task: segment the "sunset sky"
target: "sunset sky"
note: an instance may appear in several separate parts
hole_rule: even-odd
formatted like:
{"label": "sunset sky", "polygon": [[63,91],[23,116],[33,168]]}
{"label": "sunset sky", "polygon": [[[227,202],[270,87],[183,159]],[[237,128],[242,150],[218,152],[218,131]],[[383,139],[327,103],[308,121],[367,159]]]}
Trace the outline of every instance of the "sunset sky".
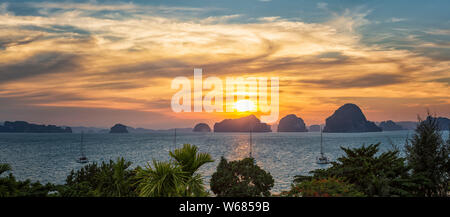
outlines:
{"label": "sunset sky", "polygon": [[439,116],[450,117],[450,1],[359,1],[355,0],[341,1],[237,0],[151,1],[0,1],[0,121],[22,120],[37,123],[77,126],[109,127],[116,123],[122,123],[130,126],[160,129],[176,127],[190,127],[199,122],[212,124],[225,118],[246,115],[238,113],[174,113],[170,108],[171,96],[178,91],[171,89],[171,80],[178,76],[186,76],[193,80],[193,68],[203,68],[203,77],[216,76],[224,80],[229,76],[277,76],[280,80],[280,117],[293,113],[303,118],[307,125],[323,123],[339,106],[349,102],[359,105],[368,119],[374,121],[392,120],[397,121],[416,120],[417,115],[425,115],[427,109]]}

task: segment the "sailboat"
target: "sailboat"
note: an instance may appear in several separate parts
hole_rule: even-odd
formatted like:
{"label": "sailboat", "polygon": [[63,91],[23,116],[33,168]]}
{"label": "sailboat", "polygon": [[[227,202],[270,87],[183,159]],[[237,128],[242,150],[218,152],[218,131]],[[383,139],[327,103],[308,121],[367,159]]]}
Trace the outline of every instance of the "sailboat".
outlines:
{"label": "sailboat", "polygon": [[320,156],[316,157],[316,160],[317,164],[329,164],[330,162],[326,156],[324,155],[323,150],[323,137],[322,128],[320,128],[321,135],[320,146]]}
{"label": "sailboat", "polygon": [[81,133],[81,138],[80,149],[81,155],[77,160],[77,162],[83,164],[88,162],[88,158],[85,156],[83,146],[83,138],[84,132]]}

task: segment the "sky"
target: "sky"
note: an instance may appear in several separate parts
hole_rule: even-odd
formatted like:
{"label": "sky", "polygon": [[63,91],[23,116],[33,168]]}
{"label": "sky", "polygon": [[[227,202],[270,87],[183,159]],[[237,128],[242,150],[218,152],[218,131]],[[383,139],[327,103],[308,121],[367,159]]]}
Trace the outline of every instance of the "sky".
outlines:
{"label": "sky", "polygon": [[363,1],[359,0],[335,1],[236,0],[152,1],[10,1],[0,0],[0,121],[22,120],[37,123],[77,126],[109,127],[116,123],[122,123],[130,126],[160,129],[176,127],[192,127],[199,122],[211,124],[222,119],[249,115],[245,113],[174,113],[170,106],[171,97],[178,91],[171,88],[171,81],[179,75],[193,79],[193,68],[202,68],[204,78],[214,76],[224,79],[230,76],[275,76],[280,78],[280,118],[288,114],[295,114],[305,120],[307,125],[320,124],[345,102],[359,105],[370,121],[415,121],[418,115],[425,116],[427,110],[438,116],[450,117],[450,1]]}

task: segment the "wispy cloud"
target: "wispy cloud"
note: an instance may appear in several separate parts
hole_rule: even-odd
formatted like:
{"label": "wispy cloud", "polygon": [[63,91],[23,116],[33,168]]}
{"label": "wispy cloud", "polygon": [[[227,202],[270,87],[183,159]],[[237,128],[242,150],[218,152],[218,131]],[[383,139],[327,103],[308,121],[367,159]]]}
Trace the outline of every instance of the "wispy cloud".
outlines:
{"label": "wispy cloud", "polygon": [[[332,14],[330,20],[322,23],[311,23],[291,20],[276,16],[258,18],[257,22],[232,22],[244,18],[246,14],[234,14],[219,16],[193,17],[185,16],[181,13],[197,13],[206,9],[178,7],[136,5],[132,3],[113,4],[75,3],[68,4],[45,2],[27,5],[41,10],[41,15],[20,16],[9,13],[7,5],[0,7],[0,100],[10,105],[30,106],[34,108],[49,107],[79,108],[96,110],[104,108],[110,111],[132,111],[158,113],[173,118],[168,101],[174,91],[169,89],[171,79],[176,76],[191,76],[193,67],[202,67],[206,76],[260,75],[269,76],[280,76],[282,82],[281,109],[283,114],[301,110],[305,114],[322,111],[318,117],[327,116],[324,107],[335,107],[338,102],[323,99],[352,97],[357,100],[363,98],[381,99],[364,102],[375,108],[382,98],[425,98],[432,95],[435,100],[427,103],[441,106],[446,103],[450,105],[448,82],[438,82],[448,79],[449,60],[440,60],[406,49],[393,49],[382,44],[370,45],[362,43],[359,29],[371,23],[368,17],[372,10],[361,8]],[[199,118],[220,118],[219,114],[210,114]],[[106,10],[111,12],[108,16],[92,13]],[[130,14],[126,16],[114,16],[114,11]],[[417,106],[409,111],[408,115],[417,113]],[[52,93],[44,93],[42,89],[51,89]],[[326,8],[327,4],[318,4],[317,7]],[[445,30],[439,32],[435,34],[446,34]],[[404,102],[394,105],[400,108]]]}

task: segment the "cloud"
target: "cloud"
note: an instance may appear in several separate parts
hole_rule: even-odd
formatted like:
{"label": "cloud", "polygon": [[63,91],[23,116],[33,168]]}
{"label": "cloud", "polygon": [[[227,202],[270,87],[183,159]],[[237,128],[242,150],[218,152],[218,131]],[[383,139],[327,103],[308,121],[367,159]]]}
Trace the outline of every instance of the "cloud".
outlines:
{"label": "cloud", "polygon": [[353,33],[357,30],[356,29],[362,26],[370,24],[370,21],[365,17],[371,13],[371,10],[364,10],[364,9],[360,7],[352,10],[346,8],[342,14],[332,13],[334,14],[332,19],[328,22],[328,24],[336,28],[336,30],[343,32]]}
{"label": "cloud", "polygon": [[317,8],[325,10],[329,9],[328,8],[328,4],[323,2],[319,2],[318,4],[317,2]]}
{"label": "cloud", "polygon": [[393,17],[389,19],[385,22],[389,22],[394,23],[406,21],[408,19],[402,18]]}
{"label": "cloud", "polygon": [[384,86],[394,84],[399,84],[407,82],[407,76],[398,74],[392,74],[372,73],[374,74],[369,74],[361,76],[356,76],[339,78],[339,77],[326,78],[318,80],[309,80],[307,79],[303,80],[298,81],[304,83],[315,84],[325,88],[363,88]]}
{"label": "cloud", "polygon": [[450,77],[443,77],[445,78],[433,79],[435,80],[430,80],[430,82],[436,82],[445,83],[450,86]]}
{"label": "cloud", "polygon": [[171,12],[201,11],[206,9],[201,8],[185,7],[170,7],[161,5],[159,6],[141,5],[137,5],[131,2],[127,3],[122,2],[118,3],[101,4],[95,3],[76,3],[66,2],[62,3],[56,2],[37,2],[33,3],[27,3],[28,6],[36,8],[51,9],[73,10],[90,11],[128,11],[132,12],[143,11],[158,11],[162,13]]}
{"label": "cloud", "polygon": [[50,52],[45,52],[43,53],[36,54],[24,60],[18,62],[12,63],[6,63],[0,64],[0,83],[10,82],[16,80],[25,79],[31,77],[41,76],[47,74],[62,73],[66,73],[76,71],[80,66],[79,62],[79,58],[75,55],[66,53]]}
{"label": "cloud", "polygon": [[237,14],[232,14],[234,15],[217,16],[211,16],[204,19],[201,19],[201,23],[207,24],[218,23],[224,23],[241,17],[243,15]]}
{"label": "cloud", "polygon": [[[144,6],[131,3],[117,4],[73,3],[67,4],[46,2],[28,4],[40,11],[39,15],[32,14],[24,15],[0,13],[0,97],[11,105],[15,103],[35,107],[71,107],[135,111],[160,113],[172,117],[168,102],[175,91],[169,88],[171,80],[178,75],[192,77],[194,67],[203,67],[205,77],[212,76],[278,76],[282,82],[280,100],[282,112],[294,112],[300,109],[304,112],[322,111],[325,117],[324,107],[336,104],[323,98],[370,97],[381,102],[383,98],[424,98],[432,96],[440,99],[440,109],[448,96],[448,79],[449,61],[441,50],[433,54],[395,47],[395,44],[364,44],[359,28],[371,24],[367,17],[372,12],[364,7],[333,14],[329,20],[322,23],[311,23],[276,17],[264,17],[251,20],[256,22],[235,22],[247,17],[244,13],[219,16],[188,16],[194,13],[203,13],[205,9],[158,6]],[[411,39],[412,44],[420,48],[419,39]],[[446,45],[435,39],[434,46]],[[434,31],[435,34],[445,34],[445,31]],[[206,119],[212,116],[201,116],[197,119]],[[428,43],[426,52],[432,52]],[[436,101],[430,100],[428,104],[433,105]]]}

